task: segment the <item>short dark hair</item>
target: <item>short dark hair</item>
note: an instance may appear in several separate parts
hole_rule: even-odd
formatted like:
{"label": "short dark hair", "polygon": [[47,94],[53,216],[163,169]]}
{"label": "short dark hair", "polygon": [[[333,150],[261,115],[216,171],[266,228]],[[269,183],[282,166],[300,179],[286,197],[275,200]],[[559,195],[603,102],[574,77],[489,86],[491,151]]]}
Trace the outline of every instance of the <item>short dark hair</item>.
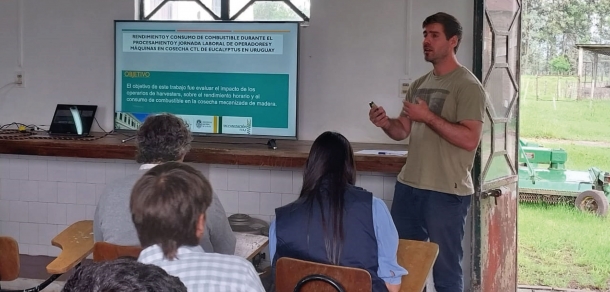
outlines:
{"label": "short dark hair", "polygon": [[122,292],[126,291],[135,292],[163,291],[174,292],[186,292],[187,289],[183,282],[177,277],[169,275],[166,271],[155,265],[141,263],[135,260],[129,259],[118,259],[111,261],[98,262],[79,266],[67,280],[64,285],[62,292]]}
{"label": "short dark hair", "polygon": [[458,48],[461,42],[462,36],[462,27],[459,21],[453,16],[447,13],[443,12],[439,12],[428,17],[423,21],[422,28],[424,28],[430,24],[437,23],[442,25],[447,41],[454,36],[457,36],[458,41],[455,48],[454,47],[454,52],[457,53]]}
{"label": "short dark hair", "polygon": [[142,248],[157,244],[162,248],[164,254],[167,259],[174,259],[178,248],[183,245],[194,246],[199,245],[199,240],[196,235],[196,230],[199,217],[204,214],[212,201],[212,186],[202,173],[191,166],[180,162],[167,162],[156,166],[147,171],[135,184],[131,192],[130,207],[133,222],[137,231]]}
{"label": "short dark hair", "polygon": [[189,152],[191,148],[192,135],[186,123],[180,118],[171,114],[149,115],[144,122],[139,128],[136,135],[137,149],[136,161],[139,163],[159,163],[171,161],[177,161]]}

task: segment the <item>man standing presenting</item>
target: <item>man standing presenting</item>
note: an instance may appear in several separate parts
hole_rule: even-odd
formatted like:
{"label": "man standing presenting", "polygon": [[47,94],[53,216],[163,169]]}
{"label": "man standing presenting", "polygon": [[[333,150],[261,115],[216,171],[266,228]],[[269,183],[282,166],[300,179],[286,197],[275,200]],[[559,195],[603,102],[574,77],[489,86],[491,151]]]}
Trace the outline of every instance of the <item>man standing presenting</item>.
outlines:
{"label": "man standing presenting", "polygon": [[439,244],[439,254],[433,269],[435,288],[438,292],[449,292],[463,291],[463,274],[461,266],[463,252],[461,244],[464,234],[464,224],[474,190],[471,174],[475,153],[480,141],[485,111],[485,89],[474,75],[457,61],[456,54],[462,35],[462,27],[455,17],[440,12],[426,18],[423,23],[423,41],[424,59],[433,64],[433,70],[413,82],[406,95],[400,115],[396,118],[388,118],[383,107],[373,107],[369,113],[371,122],[382,129],[390,138],[399,141],[410,137],[409,150],[406,162],[397,178],[391,213],[401,239],[428,240]]}

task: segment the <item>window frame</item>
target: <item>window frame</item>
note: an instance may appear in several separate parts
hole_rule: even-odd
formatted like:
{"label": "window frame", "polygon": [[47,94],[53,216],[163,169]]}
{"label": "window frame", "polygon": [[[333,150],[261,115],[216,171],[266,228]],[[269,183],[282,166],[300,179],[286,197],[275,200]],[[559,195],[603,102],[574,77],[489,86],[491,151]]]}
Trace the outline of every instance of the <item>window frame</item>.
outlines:
{"label": "window frame", "polygon": [[[144,0],[138,0],[138,16],[139,20],[149,20],[153,16],[166,4],[170,2],[194,2],[198,4],[215,20],[220,21],[234,21],[245,11],[256,2],[283,2],[302,19],[300,22],[309,22],[309,17],[305,14],[289,0],[250,0],[239,10],[232,17],[230,14],[230,0],[220,0],[220,15],[218,15],[208,7],[200,0],[164,0],[160,3],[147,15],[144,13]],[[274,21],[276,20],[259,20],[261,22]]]}

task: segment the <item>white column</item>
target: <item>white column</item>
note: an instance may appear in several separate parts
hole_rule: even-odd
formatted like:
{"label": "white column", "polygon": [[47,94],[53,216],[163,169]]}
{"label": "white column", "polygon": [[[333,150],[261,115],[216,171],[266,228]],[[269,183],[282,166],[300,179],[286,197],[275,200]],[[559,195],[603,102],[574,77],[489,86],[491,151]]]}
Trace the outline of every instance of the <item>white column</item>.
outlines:
{"label": "white column", "polygon": [[578,61],[577,74],[578,78],[577,82],[576,99],[579,99],[580,91],[581,93],[582,81],[583,66],[584,58],[584,51],[582,47],[579,47],[578,56]]}
{"label": "white column", "polygon": [[596,85],[597,72],[598,58],[598,54],[596,53],[595,52],[593,56],[592,69],[592,77],[591,84],[590,99],[593,99],[595,87]]}

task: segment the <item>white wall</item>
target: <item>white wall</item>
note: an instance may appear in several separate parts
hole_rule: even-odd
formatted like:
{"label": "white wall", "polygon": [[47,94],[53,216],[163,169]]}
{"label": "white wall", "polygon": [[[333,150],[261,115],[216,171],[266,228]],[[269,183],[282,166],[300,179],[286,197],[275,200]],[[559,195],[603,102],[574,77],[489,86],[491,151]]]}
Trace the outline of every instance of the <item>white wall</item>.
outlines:
{"label": "white wall", "polygon": [[464,21],[464,45],[459,51],[459,56],[466,66],[472,66],[472,29],[473,1],[429,0],[386,1],[348,0],[337,1],[311,0],[311,25],[303,30],[301,64],[299,124],[300,138],[313,140],[323,128],[341,131],[350,141],[373,142],[393,142],[371,124],[368,118],[368,102],[373,101],[387,109],[391,116],[397,115],[402,104],[399,98],[399,82],[400,78],[415,79],[432,68],[423,59],[421,24],[426,16],[433,14],[440,8]]}
{"label": "white wall", "polygon": [[19,1],[0,1],[0,124],[4,124],[6,120],[3,118],[9,111],[5,100],[7,99],[7,92],[11,89],[5,84],[12,82],[14,70],[19,66],[19,20],[17,12],[19,9]]}
{"label": "white wall", "polygon": [[[472,66],[472,1],[431,0],[374,1],[362,0],[312,0],[310,26],[304,28],[301,41],[300,94],[298,117],[299,139],[314,140],[324,129],[341,131],[352,142],[393,142],[368,122],[368,102],[372,100],[386,107],[394,115],[401,104],[399,97],[399,80],[404,78],[413,79],[429,70],[431,66],[423,61],[421,45],[421,21],[440,7],[463,21],[465,36],[458,55],[464,64]],[[58,103],[99,104],[98,120],[106,130],[112,129],[113,97],[113,19],[134,19],[134,2],[126,0],[61,0],[47,1],[25,0],[3,0],[0,6],[0,86],[10,83],[22,57],[26,88],[11,86],[0,89],[0,124],[19,122],[27,124],[47,125],[52,117],[54,105]]]}
{"label": "white wall", "polygon": [[[58,157],[26,156],[0,154],[0,234],[14,237],[19,242],[20,254],[57,256],[61,249],[50,245],[51,239],[69,225],[80,220],[93,219],[95,208],[101,194],[106,186],[114,180],[137,171],[140,166],[133,161],[108,159],[85,159]],[[296,200],[302,183],[302,169],[198,164],[191,164],[209,178],[229,217],[233,213],[244,213],[269,222],[274,218],[274,209]],[[358,184],[372,192],[390,207],[392,202],[395,179],[395,174],[386,174],[363,172],[358,175]]]}
{"label": "white wall", "polygon": [[[55,104],[60,103],[100,104],[98,119],[106,129],[111,129],[113,105],[113,19],[133,19],[134,5],[133,1],[115,0],[96,1],[92,0],[82,1],[60,0],[47,1],[25,0],[0,1],[0,17],[2,24],[2,31],[14,31],[0,38],[0,79],[0,86],[11,82],[22,51],[25,80],[25,88],[0,89],[0,123],[20,122],[26,124],[48,125],[52,117]],[[21,16],[23,26],[18,25]],[[23,38],[19,38],[21,29]],[[5,43],[9,49],[5,51]]]}

